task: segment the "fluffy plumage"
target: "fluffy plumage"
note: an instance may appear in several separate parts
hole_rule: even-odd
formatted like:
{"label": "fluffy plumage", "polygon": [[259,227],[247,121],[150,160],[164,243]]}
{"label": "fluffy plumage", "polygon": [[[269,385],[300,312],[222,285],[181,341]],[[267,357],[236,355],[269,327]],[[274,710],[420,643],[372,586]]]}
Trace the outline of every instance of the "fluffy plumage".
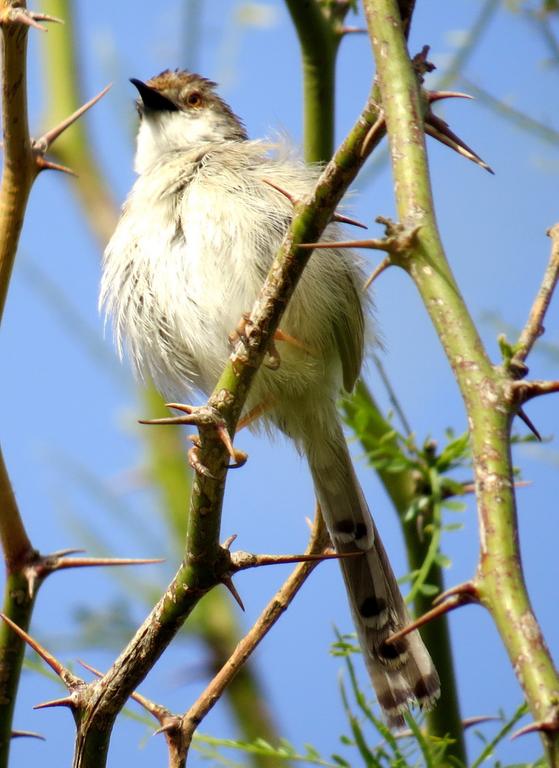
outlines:
{"label": "fluffy plumage", "polygon": [[[287,198],[264,181],[268,179],[297,198],[310,192],[319,171],[260,141],[249,141],[240,121],[214,91],[214,83],[191,73],[167,71],[148,82],[133,81],[140,93],[139,110],[141,118],[135,167],[139,174],[105,254],[100,301],[113,322],[118,349],[126,349],[138,375],[151,377],[167,398],[186,400],[194,388],[210,394],[230,354],[228,335],[245,311],[251,309],[292,217],[292,206]],[[282,320],[282,329],[303,342],[306,351],[287,344],[280,345],[281,364],[278,370],[260,369],[247,402],[247,410],[263,403],[272,404],[263,419],[290,436],[307,456],[315,487],[333,542],[340,553],[362,548],[364,556],[340,561],[367,667],[389,725],[402,726],[404,710],[414,701],[428,708],[439,694],[438,677],[418,632],[413,632],[397,645],[384,645],[386,637],[409,621],[402,597],[352,467],[334,402],[342,385],[350,390],[360,372],[364,343],[363,276],[352,253],[327,249],[314,252]],[[336,227],[330,226],[324,239],[336,238]]]}

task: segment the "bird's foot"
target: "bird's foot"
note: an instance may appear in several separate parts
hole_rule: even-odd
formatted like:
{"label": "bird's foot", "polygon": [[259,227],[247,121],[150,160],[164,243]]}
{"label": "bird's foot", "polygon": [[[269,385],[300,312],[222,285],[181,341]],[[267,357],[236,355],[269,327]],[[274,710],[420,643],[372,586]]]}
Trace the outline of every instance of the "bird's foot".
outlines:
{"label": "bird's foot", "polygon": [[[208,429],[214,430],[226,448],[233,461],[227,468],[236,468],[241,466],[247,461],[248,455],[244,452],[234,448],[227,426],[223,418],[216,409],[210,406],[195,406],[177,403],[166,403],[167,407],[181,411],[183,415],[158,419],[140,420],[140,423],[152,425],[189,424],[197,426],[199,430]],[[188,437],[195,444],[188,452],[189,463],[196,472],[207,477],[214,477],[210,471],[199,459],[200,439],[196,434]]]}

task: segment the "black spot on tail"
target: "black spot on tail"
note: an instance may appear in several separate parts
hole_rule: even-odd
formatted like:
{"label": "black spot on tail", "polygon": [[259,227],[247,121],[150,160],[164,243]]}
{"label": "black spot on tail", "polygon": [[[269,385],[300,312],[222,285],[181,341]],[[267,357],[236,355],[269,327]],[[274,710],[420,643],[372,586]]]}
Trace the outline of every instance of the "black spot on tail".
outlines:
{"label": "black spot on tail", "polygon": [[387,607],[386,601],[382,598],[378,598],[374,596],[369,596],[363,600],[359,607],[359,612],[362,617],[366,619],[378,616],[385,612]]}
{"label": "black spot on tail", "polygon": [[344,519],[336,523],[334,527],[334,532],[342,534],[354,534],[355,529],[355,525],[353,520],[349,519]]}
{"label": "black spot on tail", "polygon": [[378,651],[379,659],[391,665],[394,665],[398,663],[400,659],[406,656],[408,651],[408,645],[406,640],[402,639],[392,643],[388,643],[384,640],[380,645]]}

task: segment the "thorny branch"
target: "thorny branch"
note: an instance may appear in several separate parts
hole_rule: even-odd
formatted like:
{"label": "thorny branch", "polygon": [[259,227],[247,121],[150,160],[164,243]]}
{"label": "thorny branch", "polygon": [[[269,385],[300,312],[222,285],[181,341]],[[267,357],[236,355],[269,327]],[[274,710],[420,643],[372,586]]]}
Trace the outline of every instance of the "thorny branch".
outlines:
{"label": "thorny branch", "polygon": [[[402,267],[408,271],[420,293],[456,377],[467,410],[476,482],[481,548],[479,565],[475,583],[479,600],[491,613],[538,726],[550,763],[554,766],[559,758],[558,701],[559,679],[539,626],[531,608],[524,580],[519,551],[513,470],[510,453],[510,426],[518,404],[510,397],[511,379],[509,372],[491,364],[446,260],[435,220],[426,155],[418,83],[407,52],[404,35],[399,23],[395,0],[364,0],[377,66],[377,74],[390,144],[398,211],[402,224],[420,226],[416,243]],[[530,323],[524,346],[527,354],[543,313],[537,309],[535,319]]]}

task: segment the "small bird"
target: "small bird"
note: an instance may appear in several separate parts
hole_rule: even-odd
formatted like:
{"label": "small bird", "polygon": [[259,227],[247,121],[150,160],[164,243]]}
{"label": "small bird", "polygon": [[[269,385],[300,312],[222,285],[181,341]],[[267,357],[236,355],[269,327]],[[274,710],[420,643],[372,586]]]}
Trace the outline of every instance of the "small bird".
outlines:
{"label": "small bird", "polygon": [[[131,80],[138,91],[139,128],[134,168],[138,175],[104,255],[100,305],[112,319],[118,351],[126,351],[139,377],[152,379],[165,397],[184,402],[194,390],[210,394],[231,354],[229,335],[254,303],[293,216],[292,202],[310,193],[321,170],[296,158],[293,152],[270,142],[250,140],[241,121],[215,91],[216,84],[192,72],[167,70],[147,81]],[[340,389],[352,390],[362,366],[366,333],[363,274],[353,253],[333,248],[313,253],[283,317],[280,367],[260,367],[247,400],[246,412],[261,411],[260,423],[287,434],[307,457],[317,496],[334,546],[340,554],[362,550],[364,556],[339,559],[355,624],[378,701],[391,728],[404,726],[403,712],[413,703],[429,709],[439,695],[439,678],[417,629],[393,644],[385,640],[410,622],[406,607],[353,468],[336,407]],[[330,223],[325,238],[334,239],[339,226]]]}

